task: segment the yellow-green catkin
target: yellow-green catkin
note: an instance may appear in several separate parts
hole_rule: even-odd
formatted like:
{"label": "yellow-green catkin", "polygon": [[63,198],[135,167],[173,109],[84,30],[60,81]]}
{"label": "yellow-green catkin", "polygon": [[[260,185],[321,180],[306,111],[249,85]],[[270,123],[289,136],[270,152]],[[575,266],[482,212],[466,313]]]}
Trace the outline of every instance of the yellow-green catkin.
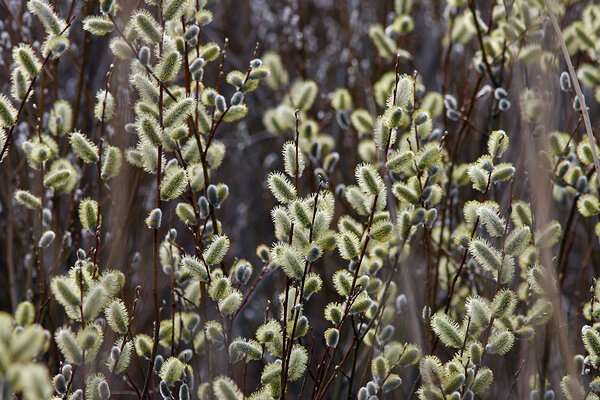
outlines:
{"label": "yellow-green catkin", "polygon": [[79,207],[79,216],[80,222],[83,228],[91,232],[95,231],[98,220],[98,206],[97,201],[87,198],[80,202]]}

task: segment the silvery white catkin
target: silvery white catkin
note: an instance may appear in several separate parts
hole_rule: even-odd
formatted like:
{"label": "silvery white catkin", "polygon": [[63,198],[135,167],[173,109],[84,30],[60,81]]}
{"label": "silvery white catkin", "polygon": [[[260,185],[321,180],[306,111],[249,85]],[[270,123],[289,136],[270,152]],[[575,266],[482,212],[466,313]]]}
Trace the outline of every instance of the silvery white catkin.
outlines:
{"label": "silvery white catkin", "polygon": [[54,377],[54,387],[56,392],[60,395],[64,395],[67,391],[67,383],[64,375],[60,374],[59,374]]}
{"label": "silvery white catkin", "polygon": [[83,390],[81,389],[77,389],[69,396],[69,400],[81,400],[83,397]]}
{"label": "silvery white catkin", "polygon": [[50,226],[52,223],[52,213],[50,209],[46,208],[44,208],[43,211],[43,219],[44,223],[46,226]]}
{"label": "silvery white catkin", "polygon": [[194,39],[198,36],[199,31],[199,27],[196,25],[192,25],[186,30],[184,34],[184,38],[186,41],[190,41]]}
{"label": "silvery white catkin", "polygon": [[121,351],[119,347],[115,346],[114,345],[111,349],[110,356],[112,360],[117,361],[118,361],[121,355]]}
{"label": "silvery white catkin", "polygon": [[369,395],[376,395],[379,389],[379,387],[376,382],[372,381],[369,381],[366,386],[367,391]]}
{"label": "silvery white catkin", "polygon": [[197,81],[202,81],[203,79],[204,73],[204,69],[202,68],[198,68],[193,74],[193,79]]}
{"label": "silvery white catkin", "polygon": [[66,364],[62,367],[61,372],[64,377],[65,377],[66,381],[70,381],[72,376],[72,367],[70,364]]}
{"label": "silvery white catkin", "polygon": [[198,199],[199,213],[201,218],[206,218],[209,214],[209,203],[206,197],[202,196]]}
{"label": "silvery white catkin", "polygon": [[47,230],[42,234],[38,243],[38,247],[42,248],[46,248],[50,246],[50,244],[54,241],[55,237],[55,233],[51,230]]}
{"label": "silvery white catkin", "polygon": [[258,58],[257,58],[250,61],[250,67],[253,68],[258,68],[262,66],[262,60]]}
{"label": "silvery white catkin", "polygon": [[164,400],[165,399],[170,399],[171,397],[171,393],[166,382],[163,379],[161,382],[160,380],[159,387],[160,393]]}
{"label": "silvery white catkin", "polygon": [[154,370],[158,373],[161,369],[163,365],[164,361],[164,357],[163,359],[162,355],[157,355],[154,362]]}
{"label": "silvery white catkin", "polygon": [[238,91],[232,95],[230,102],[233,105],[238,105],[242,103],[244,99],[244,96],[242,92]]}
{"label": "silvery white catkin", "polygon": [[108,400],[110,397],[110,389],[108,383],[104,380],[98,384],[98,388],[97,390],[101,400]]}
{"label": "silvery white catkin", "polygon": [[190,400],[190,390],[188,385],[184,383],[180,386],[179,395],[179,400]]}
{"label": "silvery white catkin", "polygon": [[187,362],[191,360],[193,355],[193,351],[190,349],[184,349],[186,350],[182,350],[178,356],[179,359],[183,361]]}
{"label": "silvery white catkin", "polygon": [[227,104],[224,96],[220,95],[217,95],[215,99],[215,106],[217,111],[221,113],[225,112],[226,108],[227,108]]}
{"label": "silvery white catkin", "polygon": [[156,208],[151,211],[146,220],[146,223],[149,228],[153,229],[157,229],[160,227],[161,223],[162,215],[162,211],[158,208]]}
{"label": "silvery white catkin", "polygon": [[361,387],[358,392],[357,399],[360,400],[368,400],[369,395],[368,391],[366,387]]}
{"label": "silvery white catkin", "polygon": [[565,92],[570,92],[572,88],[572,85],[570,76],[568,72],[567,71],[563,71],[560,76],[559,81],[561,90]]}
{"label": "silvery white catkin", "polygon": [[209,203],[214,206],[217,206],[219,202],[218,197],[218,193],[217,188],[216,186],[211,184],[212,185],[209,185],[206,191],[207,198]]}
{"label": "silvery white catkin", "polygon": [[204,66],[205,62],[205,60],[201,57],[199,57],[192,61],[189,67],[190,72],[192,73],[196,73]]}
{"label": "silvery white catkin", "polygon": [[146,46],[142,46],[139,52],[139,59],[141,64],[147,67],[150,63],[150,49]]}

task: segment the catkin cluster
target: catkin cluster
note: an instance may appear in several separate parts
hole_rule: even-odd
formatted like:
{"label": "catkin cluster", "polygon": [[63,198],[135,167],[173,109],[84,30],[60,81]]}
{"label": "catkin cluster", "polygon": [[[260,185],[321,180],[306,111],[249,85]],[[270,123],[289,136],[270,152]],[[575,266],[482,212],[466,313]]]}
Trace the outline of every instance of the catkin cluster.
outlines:
{"label": "catkin cluster", "polygon": [[[0,191],[9,232],[5,254],[13,313],[0,312],[0,398],[91,400],[126,398],[253,400],[312,398],[459,400],[517,398],[585,400],[600,399],[600,283],[593,278],[600,230],[599,165],[594,122],[600,97],[600,4],[561,0],[451,0],[429,3],[398,0],[372,8],[385,19],[355,12],[351,1],[340,5],[338,30],[346,35],[339,61],[351,58],[343,81],[308,67],[257,43],[253,54],[235,54],[215,15],[227,3],[202,0],[148,0],[133,7],[113,0],[89,1],[83,18],[78,7],[28,0],[25,20],[0,32],[0,49],[10,60],[6,82],[0,84],[0,167],[14,174]],[[76,97],[60,85],[65,61],[91,42],[104,45],[111,61],[99,86],[85,81],[85,60]],[[295,36],[294,57],[312,52],[313,19],[301,20],[301,4],[282,12],[286,35],[305,23],[310,27]],[[234,175],[253,174],[262,183],[246,194],[230,171],[263,140],[272,153]],[[431,27],[442,56],[435,68],[423,61],[422,35]],[[250,220],[243,231],[227,224],[237,215]],[[118,246],[125,246],[131,263],[116,260]],[[255,237],[262,223],[270,236]],[[21,36],[13,45],[8,30]],[[15,220],[26,228],[15,233]],[[318,8],[328,2],[306,1]],[[257,1],[251,12],[267,6]],[[339,68],[330,60],[326,71]]]}

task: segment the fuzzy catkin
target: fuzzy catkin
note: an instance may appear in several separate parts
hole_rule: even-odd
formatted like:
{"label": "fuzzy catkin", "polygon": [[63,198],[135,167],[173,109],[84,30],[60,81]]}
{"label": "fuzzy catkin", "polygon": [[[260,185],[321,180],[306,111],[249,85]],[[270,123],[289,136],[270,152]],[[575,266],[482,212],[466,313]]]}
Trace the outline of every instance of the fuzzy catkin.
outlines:
{"label": "fuzzy catkin", "polygon": [[114,300],[106,307],[105,312],[107,322],[111,329],[117,333],[123,335],[127,332],[129,319],[128,315],[127,310],[122,300],[118,299]]}
{"label": "fuzzy catkin", "polygon": [[187,175],[185,171],[182,167],[176,166],[167,170],[161,182],[160,189],[160,195],[163,200],[174,199],[180,196],[185,190],[188,182],[187,179]]}
{"label": "fuzzy catkin", "polygon": [[114,25],[107,16],[87,16],[83,21],[83,29],[95,35],[99,36],[103,36],[114,30]]}
{"label": "fuzzy catkin", "polygon": [[174,357],[170,357],[165,361],[160,369],[159,375],[163,381],[165,381],[170,387],[176,382],[180,380],[183,374],[184,368],[184,364],[178,359]]}
{"label": "fuzzy catkin", "polygon": [[98,223],[98,206],[97,201],[87,198],[80,202],[79,207],[79,219],[81,224],[83,228],[91,232],[94,232]]}
{"label": "fuzzy catkin", "polygon": [[458,324],[447,315],[443,313],[438,313],[432,317],[431,322],[432,329],[444,344],[449,347],[459,348],[462,346],[464,339],[462,333],[460,332]]}
{"label": "fuzzy catkin", "polygon": [[28,79],[31,79],[38,75],[41,65],[40,61],[32,48],[28,44],[22,43],[20,45],[14,48],[12,53],[13,59],[18,66],[19,66],[20,70],[26,73]]}
{"label": "fuzzy catkin", "polygon": [[93,143],[79,131],[75,131],[70,134],[69,139],[70,143],[74,150],[77,154],[84,162],[89,163],[93,163],[98,161],[98,147]]}
{"label": "fuzzy catkin", "polygon": [[104,152],[101,170],[101,175],[102,179],[106,180],[114,178],[118,176],[122,163],[122,156],[121,152],[119,148],[114,146],[107,146]]}
{"label": "fuzzy catkin", "polygon": [[218,264],[222,261],[226,254],[230,246],[230,242],[227,236],[223,235],[215,236],[213,240],[203,254],[204,259],[208,265]]}
{"label": "fuzzy catkin", "polygon": [[33,194],[26,190],[17,190],[14,195],[14,198],[21,204],[29,209],[33,210],[41,207],[41,199]]}
{"label": "fuzzy catkin", "polygon": [[15,123],[16,118],[17,114],[17,111],[8,98],[4,94],[0,94],[0,128],[6,127],[11,125]]}
{"label": "fuzzy catkin", "polygon": [[215,379],[213,385],[213,389],[216,396],[218,400],[242,400],[243,396],[240,390],[234,381],[227,377],[222,376]]}
{"label": "fuzzy catkin", "polygon": [[109,296],[105,288],[101,285],[95,285],[84,298],[82,306],[83,313],[83,317],[84,321],[88,321],[93,320],[97,317],[104,307],[109,298]]}
{"label": "fuzzy catkin", "polygon": [[46,248],[50,246],[50,244],[54,241],[56,234],[51,230],[46,230],[41,236],[38,243],[38,247],[42,248]]}
{"label": "fuzzy catkin", "polygon": [[51,6],[43,0],[30,0],[27,4],[29,11],[34,14],[39,18],[47,32],[52,33],[58,35],[62,32],[66,25],[64,21],[59,18],[58,17]]}
{"label": "fuzzy catkin", "polygon": [[182,58],[178,52],[174,51],[170,53],[163,56],[156,65],[155,72],[157,76],[161,81],[166,82],[173,80],[178,74],[182,64]]}

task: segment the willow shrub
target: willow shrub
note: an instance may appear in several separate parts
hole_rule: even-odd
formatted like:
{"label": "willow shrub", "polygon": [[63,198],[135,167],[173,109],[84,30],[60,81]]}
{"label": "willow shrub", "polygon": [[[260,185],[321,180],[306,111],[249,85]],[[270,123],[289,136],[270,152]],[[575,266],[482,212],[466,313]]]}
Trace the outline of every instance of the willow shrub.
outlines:
{"label": "willow shrub", "polygon": [[[213,18],[214,2],[184,0],[148,1],[131,10],[112,0],[88,3],[86,18],[74,18],[73,9],[39,0],[26,2],[26,29],[14,20],[2,33],[3,55],[13,61],[0,87],[1,167],[19,178],[3,182],[4,217],[24,227],[24,241],[16,246],[5,238],[11,286],[18,283],[28,291],[14,292],[0,317],[0,387],[4,396],[28,399],[106,400],[112,398],[242,399],[303,398],[410,398],[450,400],[498,398],[597,399],[600,392],[600,284],[588,273],[580,272],[583,291],[569,292],[564,286],[567,264],[597,261],[600,204],[596,166],[599,149],[582,118],[600,103],[600,72],[597,43],[600,37],[600,5],[574,1],[489,1],[489,11],[473,1],[449,0],[444,9],[442,92],[431,89],[413,65],[413,54],[401,45],[424,30],[412,1],[396,0],[387,25],[372,24],[363,33],[381,67],[373,85],[355,90],[340,86],[325,96],[314,79],[296,77],[280,54],[257,46],[254,55],[231,69],[228,40],[210,41],[204,33]],[[221,217],[235,211],[227,198],[236,190],[218,170],[228,159],[227,137],[247,115],[261,119],[269,137],[281,146],[281,167],[263,175],[274,238],[264,238],[254,254],[237,254],[235,245],[250,233],[229,230]],[[126,201],[111,186],[127,164],[137,169],[147,201],[131,205],[143,209],[137,232],[151,230],[151,248],[127,248],[137,268],[112,264],[107,254],[115,240],[104,226],[116,201]],[[52,87],[61,87],[59,63],[69,62],[71,49],[94,36],[106,36],[113,61],[86,111],[73,99],[48,94]],[[463,68],[468,73],[464,93],[443,91],[454,74],[447,62],[466,47],[475,49]],[[549,5],[562,23],[566,54],[576,60],[576,77],[569,74],[558,44],[562,39],[550,30]],[[246,101],[260,91],[275,102],[249,109]],[[590,109],[583,109],[573,77],[581,81]],[[115,88],[112,83],[117,70],[128,76],[128,86]],[[132,293],[126,281],[146,276]],[[94,122],[87,127],[80,113],[93,113]],[[575,320],[576,330],[565,332],[566,317]],[[545,76],[544,89],[527,83]],[[419,287],[402,284],[412,276],[418,277]]]}

